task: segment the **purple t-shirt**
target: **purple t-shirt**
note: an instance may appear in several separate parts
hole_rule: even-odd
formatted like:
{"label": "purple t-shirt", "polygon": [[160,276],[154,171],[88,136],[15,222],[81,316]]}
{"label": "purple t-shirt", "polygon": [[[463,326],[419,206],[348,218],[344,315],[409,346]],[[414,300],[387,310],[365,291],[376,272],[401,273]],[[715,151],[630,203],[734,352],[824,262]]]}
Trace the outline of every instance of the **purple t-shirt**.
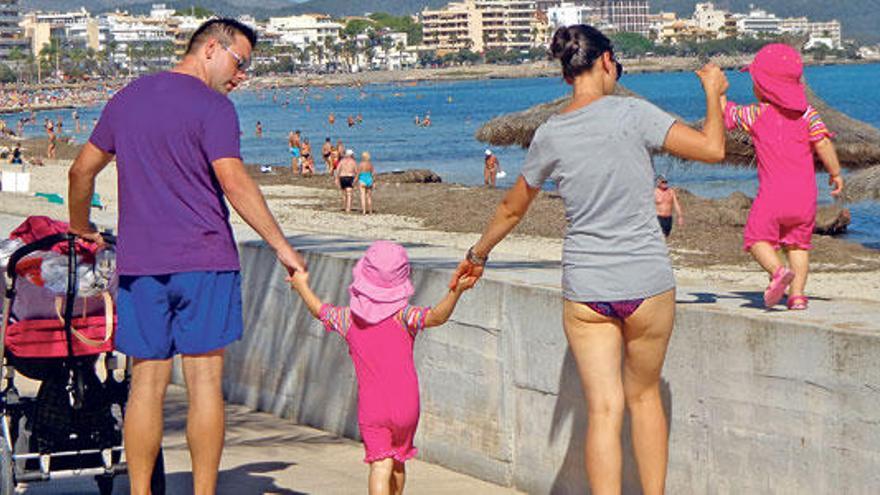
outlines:
{"label": "purple t-shirt", "polygon": [[156,275],[182,272],[240,270],[240,265],[223,194],[212,168],[212,162],[221,158],[240,158],[239,123],[234,106],[226,96],[213,90],[200,80],[192,76],[173,72],[164,72],[139,78],[118,92],[107,104],[90,138],[90,142],[106,152],[116,154],[119,203],[117,258],[118,273],[125,275]]}

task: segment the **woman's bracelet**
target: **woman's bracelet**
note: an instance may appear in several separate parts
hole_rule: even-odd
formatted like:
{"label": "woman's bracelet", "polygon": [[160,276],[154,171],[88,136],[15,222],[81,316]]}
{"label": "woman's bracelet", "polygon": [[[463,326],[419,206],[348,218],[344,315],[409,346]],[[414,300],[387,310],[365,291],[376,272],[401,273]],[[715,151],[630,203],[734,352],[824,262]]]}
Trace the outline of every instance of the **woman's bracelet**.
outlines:
{"label": "woman's bracelet", "polygon": [[470,263],[474,265],[480,266],[484,266],[488,259],[488,255],[482,257],[477,255],[474,251],[473,246],[468,249],[466,256],[466,260]]}

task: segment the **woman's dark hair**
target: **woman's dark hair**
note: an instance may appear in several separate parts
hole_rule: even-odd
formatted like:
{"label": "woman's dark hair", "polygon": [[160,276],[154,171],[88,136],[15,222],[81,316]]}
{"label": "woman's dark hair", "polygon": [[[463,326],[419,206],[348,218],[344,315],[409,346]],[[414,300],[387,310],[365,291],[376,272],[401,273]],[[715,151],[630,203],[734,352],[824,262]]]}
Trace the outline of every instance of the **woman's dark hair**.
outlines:
{"label": "woman's dark hair", "polygon": [[613,52],[612,42],[598,30],[589,25],[579,24],[580,25],[563,26],[556,30],[550,45],[550,56],[561,61],[563,76],[569,82],[582,73],[592,69],[596,60],[605,52]]}

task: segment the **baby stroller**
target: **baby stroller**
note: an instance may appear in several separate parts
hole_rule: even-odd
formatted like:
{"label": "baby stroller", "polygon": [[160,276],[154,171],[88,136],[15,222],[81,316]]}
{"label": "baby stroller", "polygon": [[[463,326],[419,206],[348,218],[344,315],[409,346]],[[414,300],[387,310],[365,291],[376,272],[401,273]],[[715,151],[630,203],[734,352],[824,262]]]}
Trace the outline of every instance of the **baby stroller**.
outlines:
{"label": "baby stroller", "polygon": [[[0,457],[0,495],[14,494],[17,483],[42,481],[73,476],[94,476],[100,495],[112,494],[115,475],[126,473],[122,435],[122,425],[130,379],[130,361],[114,353],[112,335],[115,328],[114,304],[110,294],[115,283],[115,264],[111,249],[97,253],[84,252],[85,243],[66,233],[56,233],[22,245],[11,254],[5,272],[5,294],[2,325],[0,332]],[[102,263],[109,272],[104,280],[113,280],[96,294],[83,291],[84,274],[94,273]],[[152,494],[165,494],[164,459],[160,449],[151,481]],[[40,383],[36,397],[22,397],[15,383],[16,372]],[[63,269],[61,285],[55,280],[54,293],[49,291],[50,279],[40,280],[50,263],[54,263],[56,272]],[[51,310],[35,309],[34,299],[48,299]],[[104,233],[105,244],[115,246],[115,237]],[[34,286],[33,281],[46,283],[44,287]]]}

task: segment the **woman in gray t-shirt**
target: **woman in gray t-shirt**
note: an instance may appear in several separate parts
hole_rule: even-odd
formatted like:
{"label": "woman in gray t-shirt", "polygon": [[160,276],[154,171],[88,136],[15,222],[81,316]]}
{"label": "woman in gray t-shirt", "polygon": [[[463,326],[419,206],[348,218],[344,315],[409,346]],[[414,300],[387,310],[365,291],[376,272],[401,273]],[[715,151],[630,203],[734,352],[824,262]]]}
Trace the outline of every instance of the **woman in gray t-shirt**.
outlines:
{"label": "woman in gray t-shirt", "polygon": [[724,158],[725,144],[720,98],[727,88],[727,79],[718,67],[710,64],[697,72],[706,95],[707,110],[704,128],[699,131],[682,124],[645,100],[611,96],[622,71],[609,40],[593,27],[578,25],[561,28],[555,33],[550,52],[561,61],[563,77],[573,88],[572,100],[561,113],[552,117],[537,130],[518,180],[499,205],[493,219],[457,269],[452,284],[463,274],[480,276],[490,250],[518,224],[547,178],[554,180],[563,199],[568,224],[563,251],[564,330],[579,370],[587,401],[589,424],[586,439],[586,466],[592,493],[619,493],[621,488],[621,458],[620,432],[625,404],[631,412],[633,443],[643,490],[647,495],[664,492],[668,446],[668,432],[659,390],[660,374],[673,324],[675,304],[673,275],[653,203],[653,169],[649,151],[657,147],[686,159],[717,163]]}

